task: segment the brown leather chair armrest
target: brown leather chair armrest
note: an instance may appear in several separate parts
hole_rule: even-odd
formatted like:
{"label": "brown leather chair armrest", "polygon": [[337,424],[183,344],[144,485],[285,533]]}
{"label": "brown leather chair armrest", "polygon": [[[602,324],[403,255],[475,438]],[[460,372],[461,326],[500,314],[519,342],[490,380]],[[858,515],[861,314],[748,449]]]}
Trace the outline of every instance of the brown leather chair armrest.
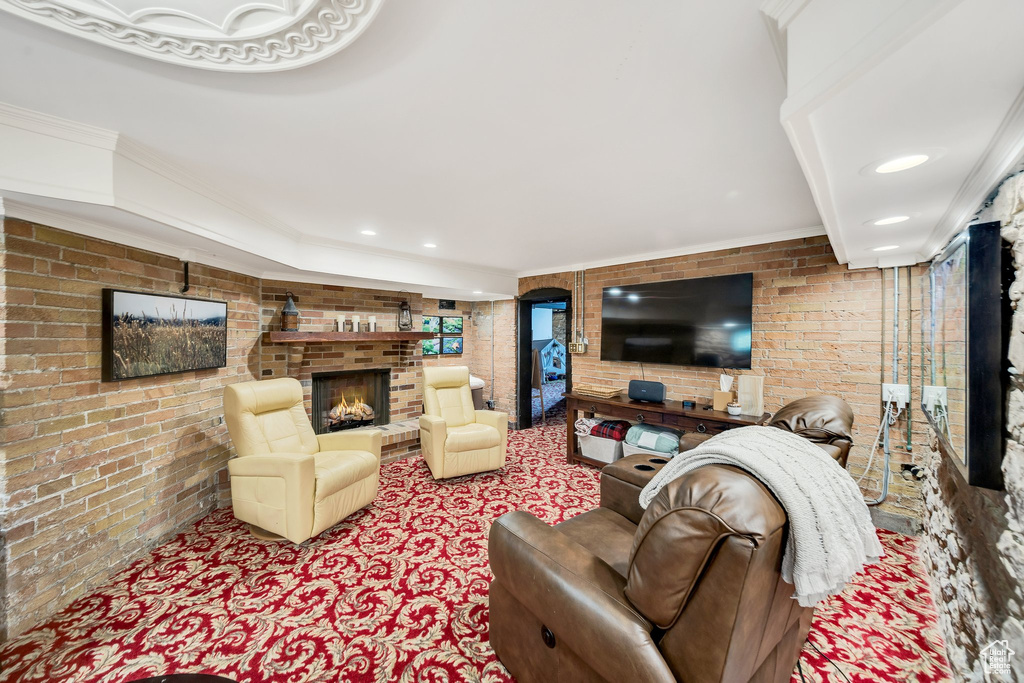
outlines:
{"label": "brown leather chair armrest", "polygon": [[[676,681],[650,636],[651,623],[634,609],[624,595],[625,579],[603,561],[558,531],[526,512],[516,511],[499,517],[492,525],[489,540],[489,558],[495,579],[555,635],[556,644],[570,649],[608,680],[637,680],[668,683]],[[492,619],[511,617],[492,614]]]}

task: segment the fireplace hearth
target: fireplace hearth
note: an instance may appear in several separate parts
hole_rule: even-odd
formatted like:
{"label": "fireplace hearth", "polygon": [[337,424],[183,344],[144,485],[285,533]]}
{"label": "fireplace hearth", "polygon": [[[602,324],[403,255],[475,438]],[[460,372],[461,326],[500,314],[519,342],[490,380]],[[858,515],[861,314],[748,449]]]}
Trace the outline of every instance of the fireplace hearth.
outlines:
{"label": "fireplace hearth", "polygon": [[385,425],[389,423],[390,383],[390,369],[370,369],[366,370],[340,371],[312,374],[312,414],[314,431],[319,434],[372,425]]}

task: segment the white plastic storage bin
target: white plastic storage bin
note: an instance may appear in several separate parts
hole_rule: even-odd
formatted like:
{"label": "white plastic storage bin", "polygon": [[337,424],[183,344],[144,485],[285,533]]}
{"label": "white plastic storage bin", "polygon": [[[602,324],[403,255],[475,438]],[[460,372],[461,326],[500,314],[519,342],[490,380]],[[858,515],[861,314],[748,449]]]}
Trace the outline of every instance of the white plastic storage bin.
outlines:
{"label": "white plastic storage bin", "polygon": [[623,457],[623,442],[601,437],[590,435],[580,435],[579,438],[581,453],[586,457],[606,463],[611,463]]}
{"label": "white plastic storage bin", "polygon": [[623,442],[622,443],[623,457],[639,454],[664,458],[667,460],[672,458],[676,453],[664,453],[659,451],[649,450]]}

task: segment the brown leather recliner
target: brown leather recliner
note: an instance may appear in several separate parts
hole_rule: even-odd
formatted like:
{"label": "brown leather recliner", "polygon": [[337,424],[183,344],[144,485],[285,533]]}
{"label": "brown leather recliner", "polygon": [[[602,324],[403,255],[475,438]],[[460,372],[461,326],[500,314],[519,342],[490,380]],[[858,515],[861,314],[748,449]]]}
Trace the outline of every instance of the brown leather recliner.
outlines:
{"label": "brown leather recliner", "polygon": [[767,489],[752,476],[734,467],[706,466],[673,481],[660,492],[642,516],[602,492],[602,506],[552,527],[523,511],[511,512],[494,521],[488,542],[493,579],[490,590],[490,641],[500,660],[519,681],[684,681],[688,683],[733,682],[781,683],[789,680],[810,626],[813,609],[800,607],[792,597],[794,590],[779,574],[787,529],[786,513]]}
{"label": "brown leather recliner", "polygon": [[[852,443],[853,409],[843,400],[835,396],[819,395],[798,399],[787,404],[774,414],[767,424],[800,435],[819,446],[845,468]],[[680,440],[680,451],[690,450],[714,435],[705,433],[685,433]]]}
{"label": "brown leather recliner", "polygon": [[845,468],[852,441],[852,428],[854,420],[853,409],[843,400],[835,396],[820,395],[807,397],[790,402],[775,413],[768,424],[797,434],[817,444]]}

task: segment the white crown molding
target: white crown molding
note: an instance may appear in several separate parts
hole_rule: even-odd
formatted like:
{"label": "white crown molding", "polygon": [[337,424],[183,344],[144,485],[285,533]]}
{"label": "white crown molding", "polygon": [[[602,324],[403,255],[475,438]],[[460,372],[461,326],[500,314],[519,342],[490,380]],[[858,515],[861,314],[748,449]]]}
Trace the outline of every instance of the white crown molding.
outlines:
{"label": "white crown molding", "polygon": [[930,259],[958,233],[966,227],[989,194],[1024,157],[1024,89],[1022,89],[984,151],[967,176],[950,203],[947,209],[937,223],[922,249],[923,260]]}
{"label": "white crown molding", "polygon": [[429,296],[474,301],[500,300],[512,298],[510,294],[488,293],[473,295],[454,288],[425,286],[397,281],[352,277],[281,267],[256,268],[234,259],[222,257],[193,247],[184,247],[171,241],[158,240],[64,212],[32,205],[0,196],[0,218],[12,218],[72,232],[79,235],[102,240],[228,271],[263,280],[355,287],[366,289],[395,290],[403,289]]}
{"label": "white crown molding", "polygon": [[36,133],[109,151],[113,151],[116,147],[119,137],[116,132],[26,109],[0,102],[0,125],[5,125]]}
{"label": "white crown molding", "polygon": [[784,31],[788,26],[805,7],[809,4],[811,0],[763,0],[760,7],[760,11],[765,15],[775,21],[780,31]]}
{"label": "white crown molding", "polygon": [[[222,19],[221,30],[212,30],[213,21],[175,7],[174,0],[163,0],[164,5],[150,7],[133,20],[107,3],[101,5],[63,0],[0,0],[1,10],[59,31],[137,55],[177,65],[209,70],[237,72],[268,72],[297,68],[323,59],[345,48],[359,37],[376,17],[385,0],[316,0],[310,3],[284,3],[289,13],[257,12],[253,6],[231,20]],[[181,25],[185,13],[195,16],[195,30],[183,32]],[[240,30],[235,24],[247,17],[256,17]],[[167,16],[178,21],[153,21],[155,16]]]}
{"label": "white crown molding", "polygon": [[823,225],[811,227],[758,235],[750,237],[695,244],[673,249],[626,255],[609,259],[569,264],[561,266],[518,272],[517,276],[521,278],[556,273],[567,272],[656,260],[681,256],[704,253],[790,240],[826,235]]}
{"label": "white crown molding", "polygon": [[190,191],[198,194],[219,205],[295,240],[302,239],[302,233],[296,229],[268,214],[254,209],[231,196],[217,189],[212,183],[197,176],[180,166],[169,161],[150,148],[126,136],[118,135],[116,151],[118,155]]}

